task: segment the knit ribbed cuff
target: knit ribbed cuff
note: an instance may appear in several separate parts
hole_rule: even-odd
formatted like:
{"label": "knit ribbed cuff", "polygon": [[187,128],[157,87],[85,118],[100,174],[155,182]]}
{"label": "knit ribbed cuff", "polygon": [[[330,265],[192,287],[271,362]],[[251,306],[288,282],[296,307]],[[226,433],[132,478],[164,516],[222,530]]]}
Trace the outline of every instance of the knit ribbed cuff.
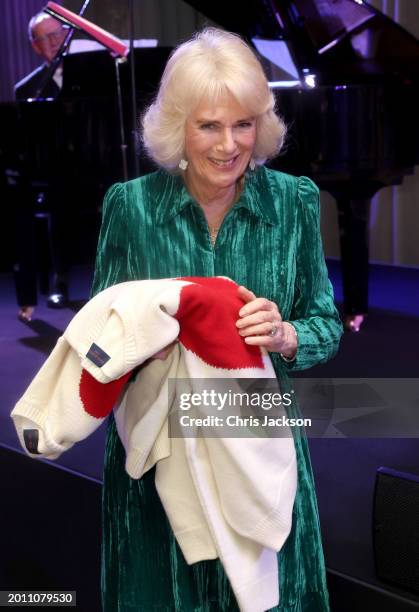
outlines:
{"label": "knit ribbed cuff", "polygon": [[[45,458],[53,460],[59,457],[59,456],[74,445],[72,443],[64,445],[57,443],[49,434],[45,425],[48,415],[42,412],[36,407],[23,401],[17,403],[11,414],[22,447],[29,456],[35,458]],[[37,453],[30,452],[25,443],[24,430],[34,429],[38,431],[38,436]]]}

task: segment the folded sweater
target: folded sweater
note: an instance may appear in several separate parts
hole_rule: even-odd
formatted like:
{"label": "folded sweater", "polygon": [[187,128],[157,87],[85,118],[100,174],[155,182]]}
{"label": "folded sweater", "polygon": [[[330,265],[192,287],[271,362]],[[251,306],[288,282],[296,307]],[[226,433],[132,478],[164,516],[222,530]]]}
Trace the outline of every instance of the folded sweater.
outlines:
{"label": "folded sweater", "polygon": [[[297,484],[296,456],[292,436],[275,438],[249,436],[245,438],[221,437],[215,430],[208,436],[186,434],[180,437],[169,437],[169,413],[178,402],[179,389],[201,393],[203,379],[240,379],[276,378],[268,355],[264,349],[247,345],[239,335],[235,324],[241,304],[234,281],[224,278],[190,278],[127,282],[113,286],[95,296],[72,320],[49,357],[11,413],[22,445],[31,456],[53,459],[95,430],[113,409],[119,435],[126,451],[126,470],[131,477],[140,478],[145,471],[156,465],[156,487],[177,540],[188,563],[220,557],[241,610],[248,612],[263,612],[279,603],[277,556],[291,529],[292,510]],[[179,341],[166,360],[149,360],[153,355],[175,340]]]}

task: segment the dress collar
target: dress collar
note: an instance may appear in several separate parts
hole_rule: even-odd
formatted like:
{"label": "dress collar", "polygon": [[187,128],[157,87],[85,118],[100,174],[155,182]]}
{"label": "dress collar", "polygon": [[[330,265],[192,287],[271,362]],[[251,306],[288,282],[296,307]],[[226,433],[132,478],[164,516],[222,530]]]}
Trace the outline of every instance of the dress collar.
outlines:
{"label": "dress collar", "polygon": [[[257,166],[255,170],[246,172],[243,190],[239,199],[234,205],[232,209],[246,209],[255,216],[272,225],[278,224],[278,219],[273,200],[273,196],[267,173],[267,169],[263,166]],[[200,207],[198,203],[191,197],[180,175],[171,175],[163,171],[159,171],[159,192],[157,196],[157,224],[162,225],[166,224],[188,206]]]}

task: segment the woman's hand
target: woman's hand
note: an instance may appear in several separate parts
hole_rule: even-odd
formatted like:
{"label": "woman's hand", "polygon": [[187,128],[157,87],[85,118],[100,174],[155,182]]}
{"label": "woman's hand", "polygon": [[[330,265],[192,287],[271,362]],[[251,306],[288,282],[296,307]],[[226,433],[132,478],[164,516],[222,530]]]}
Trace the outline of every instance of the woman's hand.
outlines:
{"label": "woman's hand", "polygon": [[293,359],[297,351],[297,336],[294,328],[290,323],[281,321],[283,320],[276,304],[264,298],[257,298],[254,293],[243,286],[239,286],[238,291],[239,295],[246,303],[239,312],[240,317],[236,323],[239,333],[247,344],[265,347],[268,351],[281,353],[286,359]]}

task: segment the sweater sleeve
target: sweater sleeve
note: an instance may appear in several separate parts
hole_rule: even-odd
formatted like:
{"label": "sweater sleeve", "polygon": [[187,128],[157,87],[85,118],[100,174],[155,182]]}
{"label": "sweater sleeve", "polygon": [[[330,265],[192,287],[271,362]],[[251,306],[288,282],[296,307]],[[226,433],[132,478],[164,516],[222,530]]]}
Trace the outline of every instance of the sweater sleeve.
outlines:
{"label": "sweater sleeve", "polygon": [[302,370],[327,361],[336,354],[342,333],[342,325],[334,301],[333,289],[329,279],[324,257],[320,228],[320,214],[319,191],[316,185],[306,177],[299,177],[298,182],[297,196],[299,211],[299,231],[297,247],[295,296],[289,321],[296,329],[298,336],[298,347],[296,360],[286,363],[287,370]]}
{"label": "sweater sleeve", "polygon": [[129,221],[124,184],[118,183],[109,188],[104,198],[102,222],[99,237],[91,296],[95,295],[106,288],[131,279],[129,268]]}

